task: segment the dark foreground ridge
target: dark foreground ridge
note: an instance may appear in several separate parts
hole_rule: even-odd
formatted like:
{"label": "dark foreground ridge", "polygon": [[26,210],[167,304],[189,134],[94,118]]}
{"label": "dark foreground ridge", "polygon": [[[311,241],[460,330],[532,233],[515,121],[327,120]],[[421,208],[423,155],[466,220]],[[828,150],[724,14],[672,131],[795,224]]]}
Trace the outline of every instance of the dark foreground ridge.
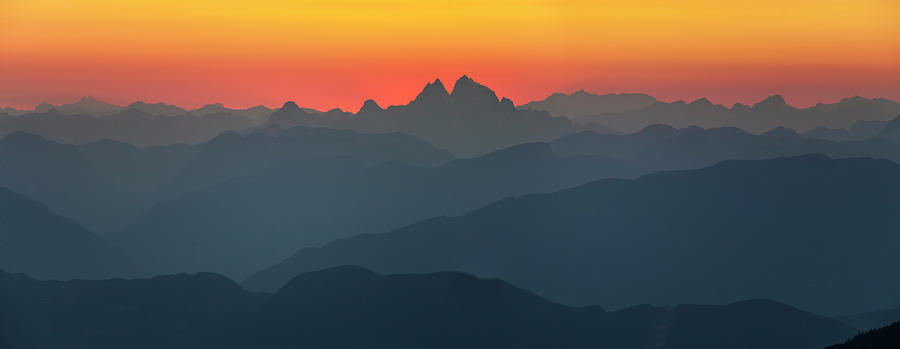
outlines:
{"label": "dark foreground ridge", "polygon": [[900,348],[900,322],[895,322],[888,326],[863,333],[856,336],[842,344],[830,346],[826,349],[893,349]]}
{"label": "dark foreground ridge", "polygon": [[612,312],[597,307],[575,308],[560,305],[496,279],[490,280],[454,272],[423,274],[381,275],[359,267],[343,266],[299,275],[275,294],[250,293],[221,275],[208,273],[161,276],[150,279],[90,281],[36,281],[22,274],[0,273],[0,345],[5,348],[249,348],[313,347],[318,348],[599,348],[768,348],[813,349],[844,340],[857,331],[836,320],[814,315],[774,301],[754,300],[719,306],[705,305],[683,305],[668,309],[643,305]]}

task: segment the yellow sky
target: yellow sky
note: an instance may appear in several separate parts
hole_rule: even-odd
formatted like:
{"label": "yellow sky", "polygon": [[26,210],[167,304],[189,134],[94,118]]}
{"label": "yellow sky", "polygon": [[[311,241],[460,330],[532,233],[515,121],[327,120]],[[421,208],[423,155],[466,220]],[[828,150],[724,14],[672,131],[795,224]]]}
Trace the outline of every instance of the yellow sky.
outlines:
{"label": "yellow sky", "polygon": [[[653,90],[665,85],[670,92],[682,80],[686,86],[714,85],[728,79],[737,85],[728,87],[739,92],[741,80],[752,90],[764,85],[798,87],[804,77],[834,73],[836,78],[824,82],[836,89],[845,83],[895,98],[900,97],[900,87],[886,78],[900,78],[900,0],[816,1],[465,1],[285,1],[281,0],[219,1],[0,0],[0,80],[23,83],[23,89],[37,80],[63,75],[63,84],[78,80],[79,69],[109,85],[138,82],[152,85],[165,76],[182,82],[186,70],[219,86],[226,81],[265,86],[273,102],[290,94],[309,95],[343,106],[360,102],[365,98],[352,93],[380,93],[392,103],[431,78],[464,73],[505,86],[513,97],[531,98],[584,83],[586,89],[642,88]],[[13,104],[86,93],[109,94],[111,99],[141,98],[141,93],[157,99],[168,96],[134,87],[128,96],[82,82],[47,92],[0,88],[0,103]],[[335,87],[329,95],[318,95],[308,86],[295,86],[285,77],[267,81],[252,74],[289,74],[292,78],[373,79],[363,91]],[[182,101],[199,104],[203,99],[251,94],[259,99],[269,95],[253,90],[215,90],[205,94],[204,84],[191,80]],[[716,76],[705,76],[705,66],[714,68]],[[115,78],[131,72],[130,81]],[[385,77],[397,76],[400,81],[385,82]],[[346,91],[347,96],[335,96],[334,91]],[[514,80],[531,75],[524,84]]]}

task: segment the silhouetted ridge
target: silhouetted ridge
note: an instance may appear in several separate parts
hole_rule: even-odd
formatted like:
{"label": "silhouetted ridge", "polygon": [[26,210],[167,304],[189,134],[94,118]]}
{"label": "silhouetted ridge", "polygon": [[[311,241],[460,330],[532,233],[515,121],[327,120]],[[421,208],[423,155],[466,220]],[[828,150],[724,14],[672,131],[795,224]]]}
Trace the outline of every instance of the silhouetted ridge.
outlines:
{"label": "silhouetted ridge", "polygon": [[362,116],[375,115],[381,113],[385,110],[379,106],[375,101],[371,99],[367,99],[359,110],[356,114]]}
{"label": "silhouetted ridge", "polygon": [[279,111],[284,112],[303,112],[299,106],[293,101],[288,101],[283,104],[283,105],[279,110]]}
{"label": "silhouetted ridge", "polygon": [[708,99],[704,97],[705,98],[700,98],[690,103],[691,105],[704,106],[711,106],[713,105]]}
{"label": "silhouetted ridge", "polygon": [[888,326],[858,334],[844,343],[830,346],[825,349],[893,349],[900,348],[900,322],[894,322]]}
{"label": "silhouetted ridge", "polygon": [[464,74],[456,82],[450,96],[455,104],[466,107],[493,107],[499,103],[496,93],[487,87],[476,82]]}
{"label": "silhouetted ridge", "polygon": [[[456,270],[482,276],[498,276],[557,301],[576,305],[599,304],[610,309],[640,302],[677,304],[700,298],[717,304],[764,294],[819,312],[848,313],[850,309],[878,308],[894,302],[900,283],[894,274],[882,272],[884,266],[896,266],[896,249],[900,247],[900,237],[895,234],[900,197],[900,165],[890,161],[859,158],[833,160],[825,155],[812,154],[768,160],[734,160],[701,169],[654,173],[634,180],[605,179],[549,194],[526,195],[502,200],[461,216],[428,220],[384,233],[341,239],[319,248],[305,248],[283,262],[246,279],[244,286],[274,289],[296,273],[350,263],[386,273]],[[859,289],[858,284],[885,285],[877,289]]]}
{"label": "silhouetted ridge", "polygon": [[577,117],[587,115],[596,115],[610,113],[619,113],[649,107],[658,101],[652,96],[634,93],[611,93],[602,95],[586,92],[583,88],[571,94],[555,93],[542,100],[529,102],[519,107],[525,109],[544,110],[555,116]]}
{"label": "silhouetted ridge", "polygon": [[24,272],[34,277],[46,279],[103,278],[134,275],[142,269],[122,252],[102,241],[85,228],[71,220],[60,216],[50,211],[43,205],[19,194],[0,187],[0,256],[0,268],[13,272]]}
{"label": "silhouetted ridge", "polygon": [[752,106],[751,109],[755,111],[773,111],[777,110],[793,108],[789,106],[781,95],[777,94],[770,96]]}
{"label": "silhouetted ridge", "polygon": [[450,96],[440,79],[436,79],[433,83],[428,83],[410,104],[410,105],[437,106],[443,105],[451,103]]}
{"label": "silhouetted ridge", "polygon": [[280,289],[278,291],[275,296],[287,302],[291,302],[310,301],[310,298],[319,297],[326,297],[334,292],[351,289],[358,287],[361,282],[367,281],[380,276],[380,275],[362,267],[346,265],[307,273],[300,274],[292,279]]}
{"label": "silhouetted ridge", "polygon": [[458,272],[379,275],[358,267],[345,266],[299,275],[275,295],[246,292],[221,276],[210,273],[169,275],[149,279],[52,282],[36,281],[23,274],[12,275],[0,271],[0,310],[0,342],[4,347],[96,349],[135,347],[135,338],[140,340],[138,347],[157,348],[342,348],[461,348],[584,349],[601,347],[631,349],[688,349],[755,348],[780,349],[817,348],[851,336],[855,330],[839,322],[768,301],[741,302],[727,305],[687,305],[668,308],[641,305],[608,313],[599,307],[572,308],[556,304],[499,279],[485,279]]}

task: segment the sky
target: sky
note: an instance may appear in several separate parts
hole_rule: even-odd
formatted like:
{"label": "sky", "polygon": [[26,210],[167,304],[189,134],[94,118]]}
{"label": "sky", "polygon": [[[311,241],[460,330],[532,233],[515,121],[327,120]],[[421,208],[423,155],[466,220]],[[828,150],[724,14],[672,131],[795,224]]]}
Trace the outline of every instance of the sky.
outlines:
{"label": "sky", "polygon": [[70,103],[87,94],[115,104],[163,101],[192,109],[216,101],[231,107],[280,106],[286,99],[317,109],[341,108],[355,112],[370,97],[382,105],[405,104],[427,83],[439,77],[449,87],[463,73],[521,104],[558,92],[644,92],[665,100],[708,98],[719,104],[752,103],[778,92],[790,105],[805,106],[856,95],[900,100],[900,0],[797,0],[712,1],[676,0],[565,1],[495,0],[420,1],[157,0],[0,0],[0,105],[28,109],[41,102]]}

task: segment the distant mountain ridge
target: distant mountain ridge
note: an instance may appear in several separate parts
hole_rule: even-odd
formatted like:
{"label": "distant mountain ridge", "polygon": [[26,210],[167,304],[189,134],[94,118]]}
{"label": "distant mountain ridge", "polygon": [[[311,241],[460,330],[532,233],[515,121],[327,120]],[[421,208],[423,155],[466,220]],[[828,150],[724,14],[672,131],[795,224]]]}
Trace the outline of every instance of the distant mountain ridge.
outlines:
{"label": "distant mountain ridge", "polygon": [[93,279],[128,276],[135,276],[145,271],[121,251],[95,236],[85,228],[75,222],[51,212],[44,206],[25,197],[0,187],[0,268],[15,272],[23,272],[41,279],[63,279],[86,278]]}
{"label": "distant mountain ridge", "polygon": [[[803,134],[836,141],[868,139],[878,133],[871,124],[855,126],[857,121],[885,122],[900,114],[900,103],[882,98],[851,97],[832,104],[821,103],[809,108],[793,108],[779,95],[773,95],[751,106],[738,103],[730,107],[715,105],[704,97],[689,103],[682,101],[666,103],[646,94],[628,93],[599,95],[581,90],[568,95],[556,93],[543,100],[526,103],[517,108],[509,98],[500,98],[489,88],[464,75],[455,82],[452,91],[448,91],[439,79],[430,83],[408,104],[383,107],[371,99],[365,101],[356,114],[335,108],[327,111],[302,108],[292,100],[275,110],[263,106],[241,109],[226,108],[220,103],[208,104],[193,111],[159,102],[152,104],[139,101],[125,107],[115,106],[87,96],[72,104],[54,105],[43,103],[32,112],[6,108],[0,116],[0,134],[16,131],[32,132],[65,143],[83,143],[104,139],[122,140],[139,146],[179,143],[200,143],[225,130],[237,130],[269,123],[287,128],[298,126],[349,129],[365,133],[402,132],[416,136],[460,156],[469,157],[482,155],[491,151],[527,142],[546,142],[572,132],[592,130],[604,133],[632,133],[654,124],[666,124],[679,128],[694,126],[705,128],[738,127],[753,133],[760,133],[779,127],[793,129]],[[150,116],[178,118],[173,126],[155,125],[174,122],[170,120],[117,125],[116,132],[103,132],[95,130],[113,127],[94,120],[122,114],[129,110],[143,112]],[[135,134],[149,125],[151,129],[163,127],[166,132],[140,136]],[[58,118],[32,117],[26,122],[18,118],[39,115],[79,116],[68,121]],[[249,125],[236,121],[249,119]]]}
{"label": "distant mountain ridge", "polygon": [[848,129],[858,120],[887,121],[900,114],[900,103],[882,98],[871,99],[860,97],[845,98],[839,102],[831,104],[820,104],[807,108],[796,108],[787,104],[782,96],[775,94],[751,106],[736,104],[729,108],[721,105],[712,104],[709,100],[702,98],[689,103],[678,101],[668,103],[660,102],[641,108],[617,112],[607,112],[604,107],[597,107],[597,112],[587,113],[582,109],[582,115],[572,119],[576,123],[582,124],[592,122],[626,133],[633,132],[652,124],[666,124],[680,128],[694,126],[705,128],[728,127],[738,127],[754,133],[760,133],[780,126],[806,132],[820,126],[829,128]]}
{"label": "distant mountain ridge", "polygon": [[[646,173],[641,167],[601,156],[563,157],[555,154],[547,143],[530,143],[497,151],[479,158],[453,160],[440,165],[427,167],[380,161],[360,161],[380,156],[347,158],[353,151],[344,152],[345,156],[301,159],[286,158],[263,165],[257,162],[271,152],[250,152],[246,158],[244,142],[267,147],[264,136],[249,136],[245,139],[229,134],[220,141],[226,145],[211,144],[200,158],[174,178],[170,185],[176,192],[182,184],[194,189],[155,205],[124,230],[111,238],[143,262],[165,272],[184,271],[217,271],[233,277],[241,277],[277,262],[300,247],[315,246],[356,234],[377,232],[409,224],[435,215],[460,214],[511,195],[559,190],[600,178],[633,176]],[[392,149],[395,159],[402,159],[397,149],[362,145],[361,152]],[[322,135],[352,133],[347,131],[321,129],[314,131]],[[221,174],[233,174],[232,178],[215,183]]]}
{"label": "distant mountain ridge", "polygon": [[292,102],[287,102],[283,107],[272,114],[270,122],[285,127],[298,126],[351,129],[361,132],[402,132],[416,136],[457,155],[469,157],[482,155],[491,151],[527,142],[548,141],[576,129],[566,118],[555,118],[544,111],[518,110],[508,98],[500,98],[490,89],[463,75],[455,82],[452,92],[448,92],[439,79],[427,84],[417,96],[406,105],[393,106],[383,109],[373,102],[366,102],[358,114],[335,110],[318,114],[305,111]]}
{"label": "distant mountain ridge", "polygon": [[[33,134],[15,132],[0,139],[0,184],[45,204],[54,211],[71,218],[101,234],[118,231],[155,203],[179,194],[203,188],[286,160],[330,156],[345,156],[369,165],[385,162],[410,163],[423,166],[432,166],[452,160],[452,155],[412,136],[400,134],[359,134],[349,130],[309,129],[300,127],[293,129],[270,128],[254,130],[246,134],[225,133],[208,142],[192,145],[149,146],[140,149],[129,144],[110,140],[92,142],[82,145],[61,144]],[[288,180],[280,185],[290,185]]]}
{"label": "distant mountain ridge", "polygon": [[15,132],[24,132],[36,134],[55,141],[72,144],[84,144],[101,140],[112,140],[124,142],[140,147],[155,145],[166,145],[182,143],[199,143],[204,142],[225,131],[246,129],[252,126],[252,122],[244,116],[218,113],[199,116],[188,114],[168,116],[151,113],[135,106],[100,117],[82,114],[66,115],[54,109],[43,113],[32,113],[9,119],[0,125],[0,135],[6,135]]}
{"label": "distant mountain ridge", "polygon": [[659,102],[655,97],[649,95],[637,93],[613,93],[603,94],[589,93],[582,89],[570,94],[555,93],[542,100],[529,102],[518,107],[522,109],[544,110],[555,116],[564,116],[575,118],[583,116],[610,113],[619,113],[631,110],[642,109]]}
{"label": "distant mountain ridge", "polygon": [[365,235],[339,240],[319,248],[305,248],[283,262],[248,278],[243,284],[250,289],[274,289],[296,273],[351,263],[389,273],[458,270],[478,275],[500,277],[566,304],[599,304],[617,308],[639,300],[662,304],[686,303],[698,300],[725,302],[753,297],[777,298],[816,311],[833,314],[900,304],[900,276],[878,270],[900,270],[900,261],[894,252],[900,245],[900,239],[892,233],[900,195],[900,166],[893,162],[868,159],[833,160],[818,154],[798,157],[753,161],[727,161],[705,169],[658,173],[631,180],[602,180],[559,192],[506,199],[458,217],[438,217],[386,233]]}

